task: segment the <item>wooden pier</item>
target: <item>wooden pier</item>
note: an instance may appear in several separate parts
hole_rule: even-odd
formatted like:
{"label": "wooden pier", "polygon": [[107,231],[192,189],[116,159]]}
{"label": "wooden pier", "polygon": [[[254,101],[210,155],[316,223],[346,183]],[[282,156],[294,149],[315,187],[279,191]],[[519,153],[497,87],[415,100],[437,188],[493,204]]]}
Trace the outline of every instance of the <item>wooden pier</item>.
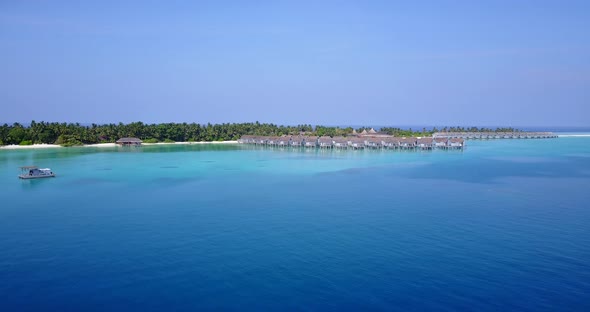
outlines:
{"label": "wooden pier", "polygon": [[557,138],[558,136],[551,132],[438,132],[433,134],[433,138],[462,139],[470,140],[481,139],[487,140],[488,139],[540,139]]}

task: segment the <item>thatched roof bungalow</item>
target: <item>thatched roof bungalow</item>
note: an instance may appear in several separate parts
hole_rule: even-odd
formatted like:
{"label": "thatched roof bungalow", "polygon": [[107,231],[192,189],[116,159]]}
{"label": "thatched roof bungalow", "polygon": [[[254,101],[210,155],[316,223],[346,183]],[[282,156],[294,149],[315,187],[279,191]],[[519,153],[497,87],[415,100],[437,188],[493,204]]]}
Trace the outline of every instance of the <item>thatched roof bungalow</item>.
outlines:
{"label": "thatched roof bungalow", "polygon": [[318,143],[318,136],[308,136],[304,138],[304,146],[307,147],[317,147]]}
{"label": "thatched roof bungalow", "polygon": [[389,138],[381,138],[381,146],[392,149],[399,147],[399,143],[400,139],[391,137],[387,137]]}
{"label": "thatched roof bungalow", "polygon": [[420,138],[416,140],[417,147],[418,147],[422,149],[432,149],[434,144],[434,142],[433,138]]}
{"label": "thatched roof bungalow", "polygon": [[327,136],[323,136],[318,139],[318,143],[321,149],[322,148],[332,148],[333,146],[333,140],[331,137]]}
{"label": "thatched roof bungalow", "polygon": [[294,136],[292,137],[291,138],[290,145],[293,147],[300,147],[302,146],[304,142],[304,138],[301,136]]}
{"label": "thatched roof bungalow", "polygon": [[116,144],[123,146],[138,146],[142,144],[142,140],[138,139],[139,138],[126,137],[125,138],[121,138],[115,142],[117,143]]}
{"label": "thatched roof bungalow", "polygon": [[417,139],[415,138],[402,138],[400,141],[400,147],[403,148],[415,148]]}
{"label": "thatched roof bungalow", "polygon": [[342,149],[348,148],[348,144],[349,140],[347,138],[341,137],[337,137],[333,138],[334,143],[334,147]]}
{"label": "thatched roof bungalow", "polygon": [[280,146],[288,146],[290,143],[291,137],[287,136],[282,136],[278,138],[277,139],[277,145]]}
{"label": "thatched roof bungalow", "polygon": [[449,147],[452,148],[463,148],[465,144],[465,140],[461,138],[454,138],[449,140]]}
{"label": "thatched roof bungalow", "polygon": [[369,148],[380,148],[381,146],[381,138],[369,137],[368,137],[364,139],[365,143],[365,146]]}
{"label": "thatched roof bungalow", "polygon": [[239,140],[238,138],[238,143],[243,143],[245,144],[254,143],[256,137],[252,135],[243,135]]}
{"label": "thatched roof bungalow", "polygon": [[446,138],[434,138],[434,146],[440,148],[445,148],[447,147],[448,139]]}
{"label": "thatched roof bungalow", "polygon": [[350,146],[354,149],[360,149],[365,148],[365,140],[361,138],[351,138],[350,142]]}

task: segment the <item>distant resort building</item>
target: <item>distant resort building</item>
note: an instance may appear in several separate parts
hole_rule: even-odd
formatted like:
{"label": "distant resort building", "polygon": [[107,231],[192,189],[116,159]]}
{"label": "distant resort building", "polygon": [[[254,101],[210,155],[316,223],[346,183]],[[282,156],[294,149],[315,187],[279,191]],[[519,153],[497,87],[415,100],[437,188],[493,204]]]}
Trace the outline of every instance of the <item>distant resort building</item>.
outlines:
{"label": "distant resort building", "polygon": [[142,144],[142,140],[141,140],[137,138],[120,138],[120,139],[116,141],[116,144],[123,146],[139,146]]}
{"label": "distant resort building", "polygon": [[478,139],[536,139],[557,138],[558,136],[551,132],[438,132],[433,134],[434,138],[454,138],[471,139],[469,140]]}

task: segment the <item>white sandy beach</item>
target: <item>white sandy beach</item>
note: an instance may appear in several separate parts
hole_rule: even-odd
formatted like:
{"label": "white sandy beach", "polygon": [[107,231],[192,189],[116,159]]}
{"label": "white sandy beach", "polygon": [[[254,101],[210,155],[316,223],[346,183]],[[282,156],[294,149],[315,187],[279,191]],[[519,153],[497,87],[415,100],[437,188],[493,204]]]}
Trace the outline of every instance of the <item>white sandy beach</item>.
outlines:
{"label": "white sandy beach", "polygon": [[12,145],[0,146],[0,149],[14,150],[15,149],[35,149],[52,148],[56,148],[61,147],[60,145],[50,144],[35,144],[31,145]]}
{"label": "white sandy beach", "polygon": [[[26,149],[33,149],[56,148],[60,148],[63,146],[52,144],[35,144],[31,145],[12,145],[0,146],[0,150],[3,149],[9,150]],[[142,145],[181,145],[204,144],[234,144],[238,141],[214,141],[212,142],[181,142],[167,143],[163,142],[157,143],[142,143]],[[118,145],[114,143],[100,143],[98,144],[88,144],[79,147],[117,147]]]}

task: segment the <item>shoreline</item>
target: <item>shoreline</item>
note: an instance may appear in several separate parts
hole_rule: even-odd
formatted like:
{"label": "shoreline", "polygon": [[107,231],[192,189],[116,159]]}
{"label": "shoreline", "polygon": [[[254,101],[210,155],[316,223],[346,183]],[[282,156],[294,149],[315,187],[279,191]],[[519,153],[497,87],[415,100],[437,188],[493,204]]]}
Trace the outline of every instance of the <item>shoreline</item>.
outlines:
{"label": "shoreline", "polygon": [[[177,145],[218,144],[237,144],[239,141],[202,141],[198,142],[174,142],[168,143],[164,142],[152,143],[142,143],[142,146],[167,145]],[[33,149],[60,148],[64,146],[53,144],[34,144],[32,145],[10,145],[0,146],[0,150],[10,150]],[[95,144],[87,144],[79,146],[71,146],[74,147],[115,147],[119,146],[115,143],[99,143]],[[556,133],[557,136],[565,138],[568,137],[590,137],[590,133],[581,133],[579,134],[571,133],[562,134]]]}
{"label": "shoreline", "polygon": [[[59,148],[64,148],[63,146],[54,144],[35,144],[31,145],[12,145],[0,146],[0,150],[10,150],[33,149]],[[239,141],[214,141],[208,142],[202,141],[204,142],[174,142],[168,143],[164,142],[154,143],[142,143],[143,146],[166,145],[186,145],[209,144],[237,144]],[[89,144],[78,146],[71,146],[74,147],[115,147],[120,146],[115,143],[100,143],[96,144]]]}

